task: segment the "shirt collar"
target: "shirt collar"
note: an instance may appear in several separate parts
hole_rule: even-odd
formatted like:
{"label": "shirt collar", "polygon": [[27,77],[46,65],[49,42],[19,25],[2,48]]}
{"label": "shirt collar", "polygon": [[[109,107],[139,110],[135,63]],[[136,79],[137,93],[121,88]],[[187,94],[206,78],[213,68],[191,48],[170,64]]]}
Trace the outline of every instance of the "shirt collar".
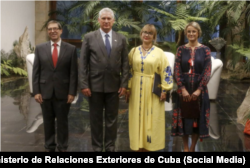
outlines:
{"label": "shirt collar", "polygon": [[[61,37],[60,39],[57,43],[58,46],[61,46]],[[53,41],[49,41],[51,42],[51,46],[52,45],[55,43]]]}
{"label": "shirt collar", "polygon": [[105,37],[106,34],[108,34],[111,39],[112,35],[112,28],[108,33],[105,33],[100,27],[100,30],[102,37]]}

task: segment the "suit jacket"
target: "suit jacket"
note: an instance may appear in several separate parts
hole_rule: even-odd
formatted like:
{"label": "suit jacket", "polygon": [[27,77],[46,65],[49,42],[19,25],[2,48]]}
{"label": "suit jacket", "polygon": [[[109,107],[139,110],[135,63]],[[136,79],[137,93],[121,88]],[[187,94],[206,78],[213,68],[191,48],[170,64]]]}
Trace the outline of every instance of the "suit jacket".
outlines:
{"label": "suit jacket", "polygon": [[49,99],[53,97],[53,90],[57,99],[67,99],[69,94],[75,96],[77,91],[78,78],[77,57],[76,51],[76,47],[72,45],[62,41],[60,48],[59,57],[55,69],[52,60],[51,45],[50,41],[36,46],[35,53],[35,57],[33,67],[32,79],[33,87],[33,94],[42,94],[42,99]]}
{"label": "suit jacket", "polygon": [[90,88],[93,92],[117,92],[121,86],[122,87],[127,88],[128,82],[128,73],[129,69],[128,58],[128,54],[126,42],[126,38],[122,35],[112,31],[112,47],[111,52],[109,57],[100,31],[101,30],[96,30],[85,35],[83,41],[81,50],[80,63],[80,89]]}

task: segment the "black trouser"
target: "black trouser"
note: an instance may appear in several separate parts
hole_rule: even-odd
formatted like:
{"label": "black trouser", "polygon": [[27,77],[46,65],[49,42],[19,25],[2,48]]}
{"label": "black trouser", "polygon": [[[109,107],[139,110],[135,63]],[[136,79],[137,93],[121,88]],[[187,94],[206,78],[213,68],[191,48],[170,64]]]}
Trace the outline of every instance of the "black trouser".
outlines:
{"label": "black trouser", "polygon": [[[119,101],[118,93],[116,92],[108,93],[96,92],[92,92],[90,98],[89,96],[90,117],[91,133],[93,150],[99,152],[103,151],[103,140],[104,140],[104,144],[105,151],[115,151],[115,142],[117,135],[117,120]],[[104,139],[103,138],[103,118],[105,122],[105,135]]]}
{"label": "black trouser", "polygon": [[[51,99],[45,99],[41,105],[43,116],[44,129],[45,137],[45,148],[51,151],[55,151],[56,145],[59,151],[64,150],[66,150],[68,146],[68,115],[70,107],[71,104],[67,104],[67,99],[58,99],[54,97]],[[57,146],[55,140],[55,135],[57,132]],[[55,124],[55,118],[56,120],[56,127]]]}

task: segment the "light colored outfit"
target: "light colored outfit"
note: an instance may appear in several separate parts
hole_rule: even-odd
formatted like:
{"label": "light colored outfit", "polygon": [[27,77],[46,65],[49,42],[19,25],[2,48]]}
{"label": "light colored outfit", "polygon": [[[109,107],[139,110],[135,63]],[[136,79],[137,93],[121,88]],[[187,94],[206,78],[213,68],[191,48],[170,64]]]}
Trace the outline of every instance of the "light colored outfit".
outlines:
{"label": "light colored outfit", "polygon": [[131,49],[129,54],[130,74],[128,87],[131,92],[129,99],[129,128],[130,148],[133,150],[137,150],[140,148],[144,148],[151,151],[161,150],[161,149],[165,148],[165,105],[164,101],[160,101],[160,98],[156,95],[152,93],[153,84],[154,78],[154,72],[160,74],[162,83],[161,87],[163,91],[171,90],[173,86],[173,79],[170,66],[166,56],[163,51],[159,48],[155,46],[152,47],[144,57],[143,55],[141,46]]}

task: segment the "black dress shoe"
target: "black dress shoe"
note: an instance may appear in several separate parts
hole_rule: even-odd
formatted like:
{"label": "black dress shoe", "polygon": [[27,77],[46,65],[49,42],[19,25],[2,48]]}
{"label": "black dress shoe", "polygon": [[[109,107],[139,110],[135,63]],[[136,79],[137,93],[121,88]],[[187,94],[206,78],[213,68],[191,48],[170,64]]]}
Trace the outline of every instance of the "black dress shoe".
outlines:
{"label": "black dress shoe", "polygon": [[113,149],[106,149],[105,152],[115,152],[115,150]]}
{"label": "black dress shoe", "polygon": [[55,152],[55,150],[49,149],[45,149],[45,152]]}

